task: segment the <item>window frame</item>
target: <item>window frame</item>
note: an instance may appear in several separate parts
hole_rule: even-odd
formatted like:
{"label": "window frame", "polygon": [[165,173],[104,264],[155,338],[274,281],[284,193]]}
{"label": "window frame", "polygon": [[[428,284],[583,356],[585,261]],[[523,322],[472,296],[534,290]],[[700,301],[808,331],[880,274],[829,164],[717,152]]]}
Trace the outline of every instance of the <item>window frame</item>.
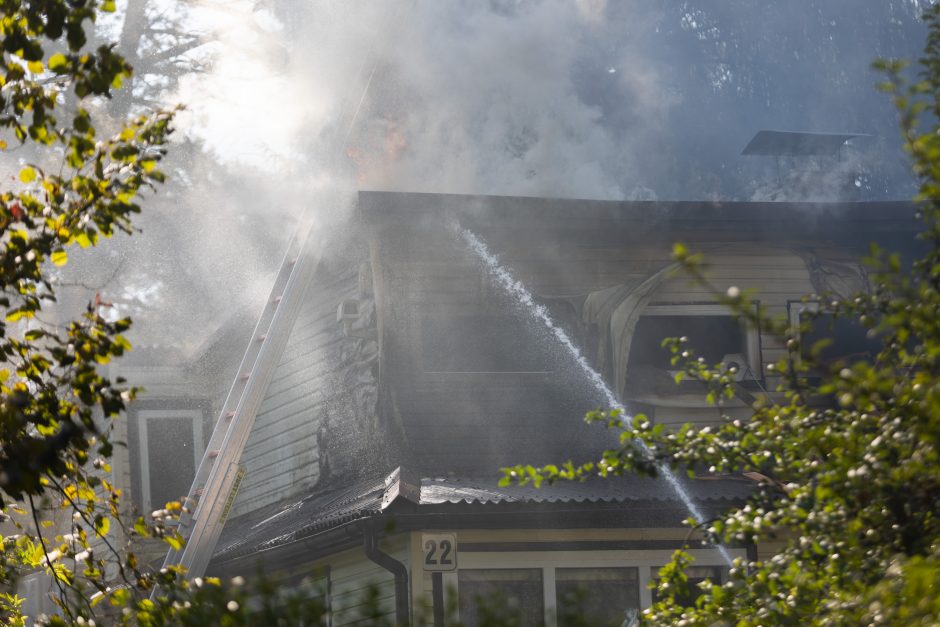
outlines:
{"label": "window frame", "polygon": [[[537,568],[542,570],[544,625],[551,627],[556,625],[555,615],[557,608],[555,569],[562,568],[636,568],[640,612],[652,605],[652,591],[647,587],[652,579],[653,568],[657,570],[670,561],[674,551],[659,549],[641,550],[624,550],[596,551],[506,551],[460,552],[459,569],[514,569]],[[687,552],[695,558],[695,566],[727,568],[717,549],[692,549]],[[457,607],[459,620],[459,603],[458,570],[442,573],[446,601],[445,605]],[[746,551],[742,549],[728,549],[732,557],[746,558]]]}
{"label": "window frame", "polygon": [[[800,316],[805,312],[812,313],[817,313],[825,310],[820,301],[816,300],[805,301],[790,299],[787,302],[787,315],[791,334],[798,340],[802,339]],[[793,366],[799,366],[802,362],[802,349],[794,351],[788,351],[788,358]]]}
{"label": "window frame", "polygon": [[137,428],[137,441],[138,449],[136,459],[140,481],[140,504],[143,512],[148,512],[156,509],[151,502],[151,495],[148,439],[148,420],[157,419],[191,418],[193,442],[194,468],[197,472],[204,453],[205,442],[204,433],[205,410],[197,405],[187,407],[168,407],[164,408],[150,407],[139,407],[135,413]]}
{"label": "window frame", "polygon": [[[644,316],[681,316],[686,317],[709,316],[735,317],[727,306],[713,301],[691,301],[689,302],[651,302],[640,312],[636,323]],[[762,346],[759,327],[752,327],[743,320],[738,320],[745,342],[745,353],[752,375],[752,379],[744,379],[744,381],[753,380],[763,382]],[[754,301],[755,310],[760,305],[759,301]],[[629,370],[629,362],[626,369]]]}
{"label": "window frame", "polygon": [[787,315],[791,334],[800,341],[801,346],[799,350],[789,352],[788,358],[793,366],[801,366],[803,357],[802,350],[809,347],[802,346],[802,333],[800,317],[803,313],[824,314],[833,314],[833,309],[824,302],[820,300],[811,300],[805,301],[792,299],[787,301]]}

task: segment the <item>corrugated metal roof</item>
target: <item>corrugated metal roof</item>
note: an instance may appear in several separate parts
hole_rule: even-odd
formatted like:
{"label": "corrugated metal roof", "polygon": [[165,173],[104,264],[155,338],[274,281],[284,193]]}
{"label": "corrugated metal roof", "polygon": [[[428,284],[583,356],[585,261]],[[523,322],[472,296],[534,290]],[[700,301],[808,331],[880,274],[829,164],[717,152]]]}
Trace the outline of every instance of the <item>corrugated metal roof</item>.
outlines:
{"label": "corrugated metal roof", "polygon": [[[499,477],[421,477],[397,470],[387,477],[362,481],[347,488],[337,488],[293,502],[284,502],[227,522],[213,559],[222,560],[248,555],[278,546],[354,521],[379,515],[393,502],[405,501],[416,508],[453,505],[459,510],[460,506],[478,506],[522,503],[541,504],[564,503],[624,503],[657,501],[666,504],[677,501],[674,491],[660,480],[635,476],[595,478],[582,482],[561,482],[538,489],[532,486],[498,486]],[[727,478],[681,480],[692,499],[701,502],[739,501],[749,496],[754,484],[747,480]],[[414,486],[405,486],[411,482],[420,482],[420,498]]]}
{"label": "corrugated metal roof", "polygon": [[[583,482],[563,481],[537,488],[532,485],[499,487],[497,478],[426,478],[421,480],[421,504],[466,503],[580,503],[646,501],[652,500],[666,502],[678,500],[675,493],[660,480],[636,476],[596,478]],[[753,488],[753,482],[731,479],[698,479],[681,481],[693,500],[744,499]]]}
{"label": "corrugated metal roof", "polygon": [[386,487],[384,478],[361,481],[347,488],[337,488],[296,501],[279,503],[229,521],[225,525],[214,555],[215,559],[224,559],[253,553],[284,544],[316,532],[336,527],[345,523],[375,515],[380,512],[382,499]]}

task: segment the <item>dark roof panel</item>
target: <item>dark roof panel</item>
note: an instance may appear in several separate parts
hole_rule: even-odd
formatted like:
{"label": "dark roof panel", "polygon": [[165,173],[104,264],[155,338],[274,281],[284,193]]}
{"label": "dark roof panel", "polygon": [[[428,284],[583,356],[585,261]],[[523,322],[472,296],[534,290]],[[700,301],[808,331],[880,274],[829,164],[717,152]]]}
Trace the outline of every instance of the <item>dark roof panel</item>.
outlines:
{"label": "dark roof panel", "polygon": [[837,154],[846,141],[861,135],[857,134],[821,133],[811,132],[795,132],[762,130],[757,132],[743,151],[742,155],[773,156],[811,156],[816,155],[829,156]]}
{"label": "dark roof panel", "polygon": [[297,500],[284,501],[226,522],[213,558],[224,559],[253,553],[284,544],[296,539],[379,513],[385,488],[385,480],[381,478],[357,483],[350,487],[329,490]]}

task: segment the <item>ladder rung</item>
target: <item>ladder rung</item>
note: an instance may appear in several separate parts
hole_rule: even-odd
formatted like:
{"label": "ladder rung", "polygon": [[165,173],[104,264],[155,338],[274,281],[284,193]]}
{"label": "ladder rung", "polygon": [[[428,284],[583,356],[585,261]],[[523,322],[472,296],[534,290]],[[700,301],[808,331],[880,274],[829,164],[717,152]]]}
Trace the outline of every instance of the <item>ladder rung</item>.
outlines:
{"label": "ladder rung", "polygon": [[208,458],[213,459],[217,458],[219,454],[219,450],[213,450],[208,453]]}
{"label": "ladder rung", "polygon": [[264,341],[266,338],[266,334],[262,334],[256,337],[256,341]]}
{"label": "ladder rung", "polygon": [[274,298],[269,301],[274,304],[278,304],[281,302],[282,298],[282,296],[278,296]]}
{"label": "ladder rung", "polygon": [[225,416],[226,419],[231,419],[235,417],[236,412],[233,410],[226,413]]}
{"label": "ladder rung", "polygon": [[250,375],[250,373],[244,373],[239,376],[241,381],[246,381],[249,379]]}
{"label": "ladder rung", "polygon": [[202,488],[197,488],[194,493],[196,497],[201,497],[203,493],[204,489]]}

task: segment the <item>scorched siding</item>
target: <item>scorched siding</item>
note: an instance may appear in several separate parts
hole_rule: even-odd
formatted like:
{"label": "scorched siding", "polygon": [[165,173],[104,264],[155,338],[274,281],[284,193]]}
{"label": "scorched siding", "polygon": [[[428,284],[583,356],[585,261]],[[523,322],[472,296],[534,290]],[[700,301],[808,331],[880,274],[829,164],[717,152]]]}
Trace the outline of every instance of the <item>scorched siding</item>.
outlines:
{"label": "scorched siding", "polygon": [[320,478],[320,456],[318,436],[329,403],[342,403],[343,390],[336,383],[335,368],[342,360],[343,328],[336,320],[336,308],[339,302],[357,295],[358,275],[354,266],[334,277],[325,278],[321,271],[308,290],[303,308],[291,332],[287,347],[276,369],[241,460],[247,471],[231,515],[236,516],[283,499],[307,494]]}

